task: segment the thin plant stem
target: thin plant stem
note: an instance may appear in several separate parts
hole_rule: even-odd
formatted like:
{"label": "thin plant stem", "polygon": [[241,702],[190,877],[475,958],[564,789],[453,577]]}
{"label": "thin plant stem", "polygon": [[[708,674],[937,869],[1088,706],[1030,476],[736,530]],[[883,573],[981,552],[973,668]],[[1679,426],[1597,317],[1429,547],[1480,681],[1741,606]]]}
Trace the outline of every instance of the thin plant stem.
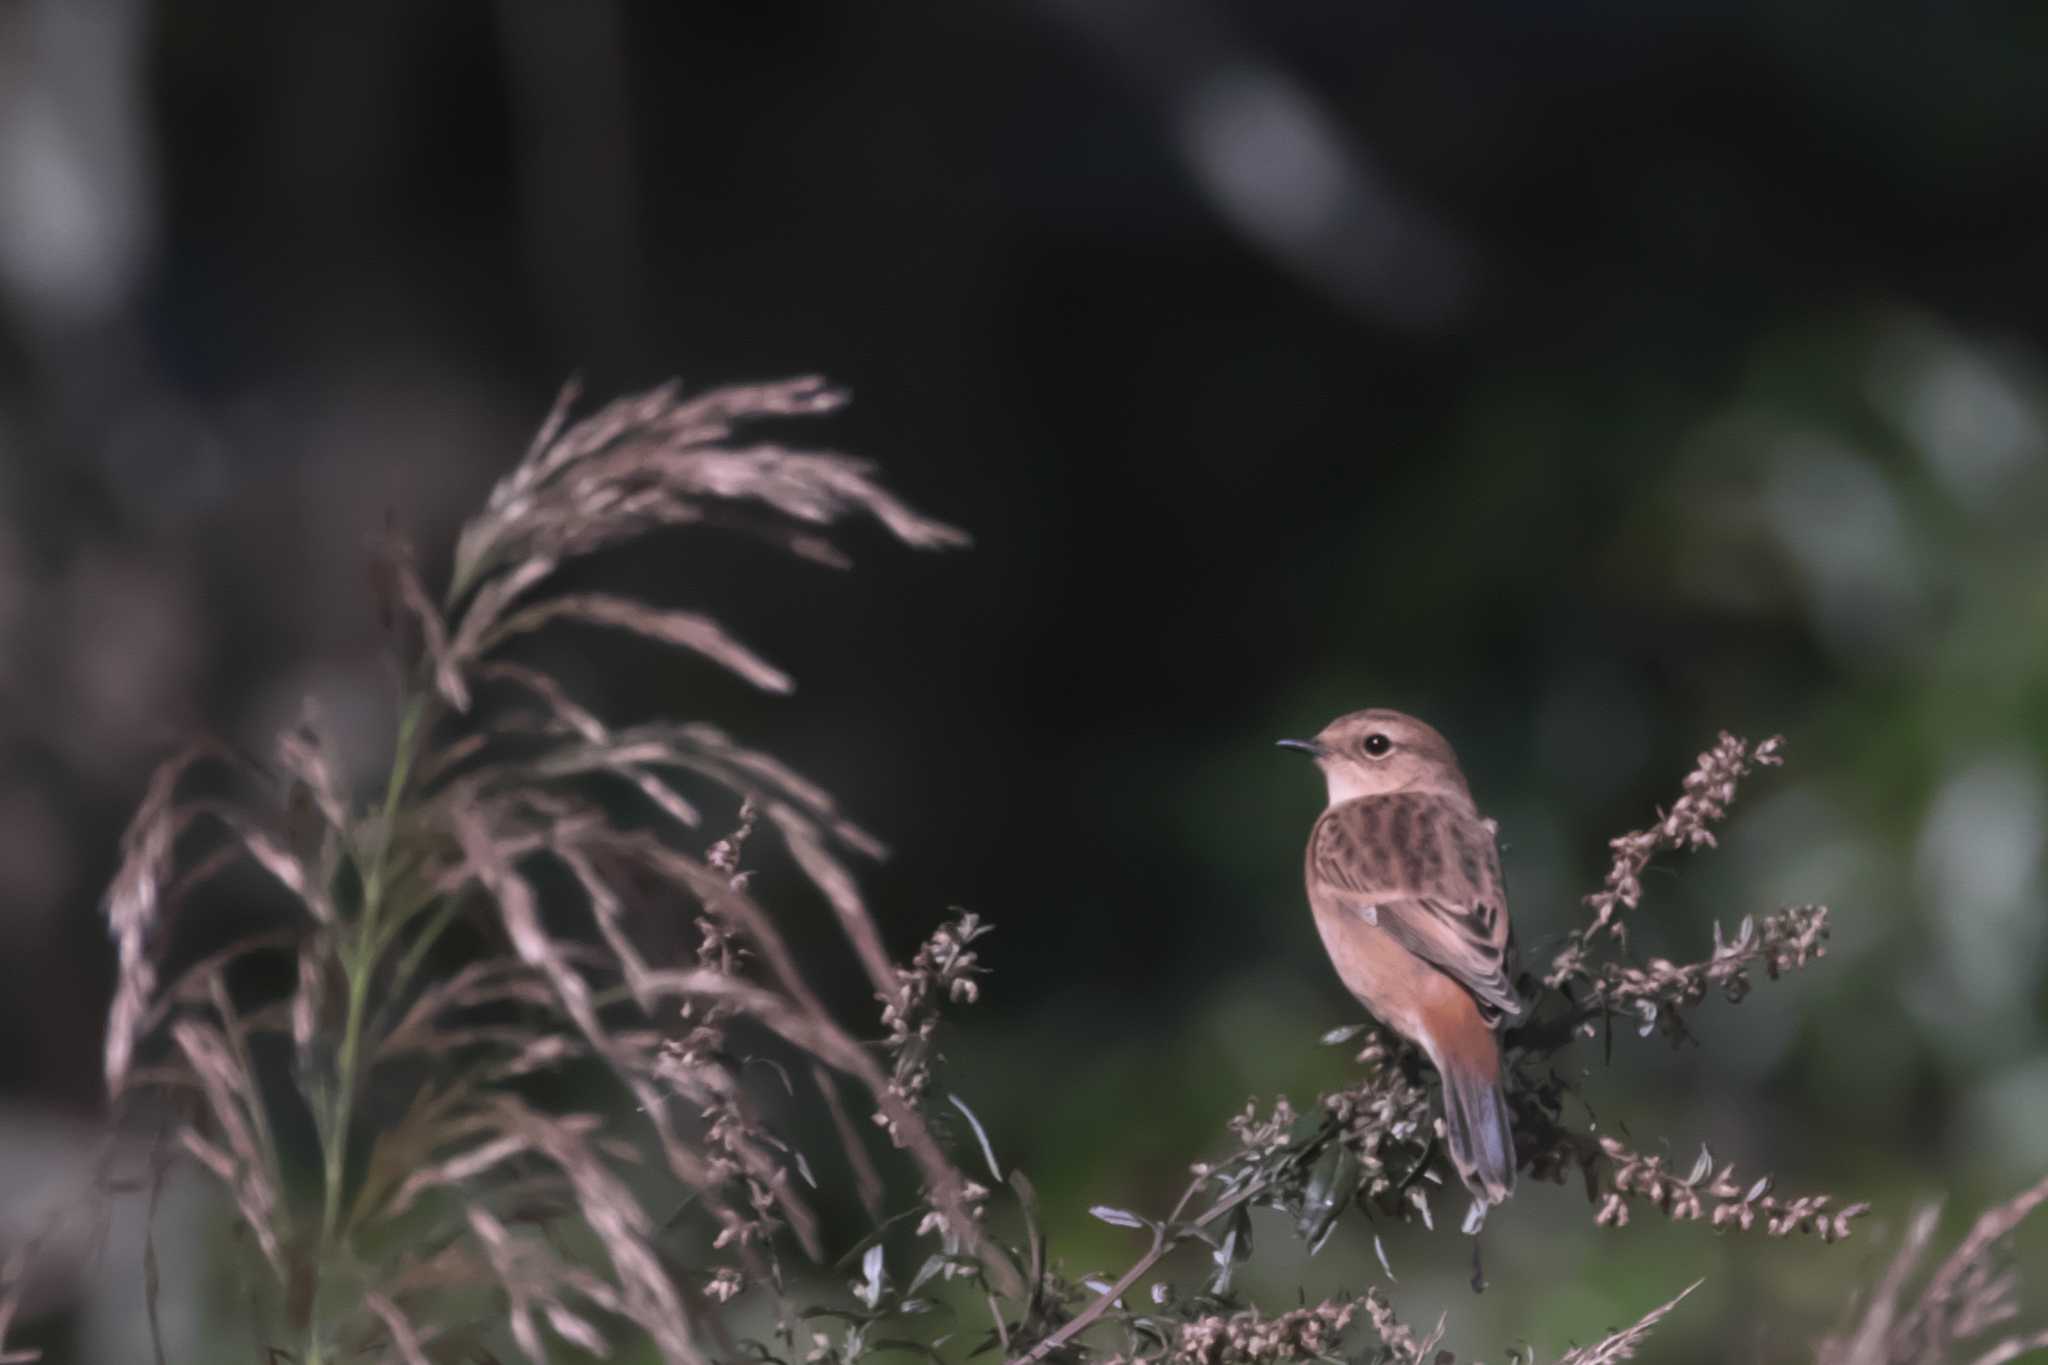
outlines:
{"label": "thin plant stem", "polygon": [[[385,989],[382,1010],[399,1009],[406,989],[436,942],[452,923],[460,908],[460,900],[453,895],[445,898],[393,968]],[[389,949],[388,941],[380,949]],[[381,950],[375,956],[381,958]]]}
{"label": "thin plant stem", "polygon": [[1192,1183],[1177,1202],[1172,1217],[1155,1229],[1152,1246],[1111,1285],[1058,1329],[1036,1343],[1029,1351],[1010,1360],[1009,1365],[1035,1365],[1076,1335],[1088,1329],[1167,1254],[1184,1242],[1192,1229],[1205,1227],[1261,1192],[1271,1183],[1271,1174],[1259,1176],[1210,1207],[1191,1223],[1181,1227],[1177,1218],[1208,1177],[1204,1176]]}
{"label": "thin plant stem", "polygon": [[331,1119],[324,1137],[324,1204],[311,1320],[308,1324],[307,1365],[320,1365],[318,1296],[320,1272],[344,1235],[341,1217],[343,1188],[370,981],[376,960],[377,923],[385,891],[385,873],[396,818],[409,778],[428,703],[427,695],[421,690],[407,704],[402,713],[374,851],[365,874],[354,948],[342,953],[348,988],[344,1032],[338,1053]]}

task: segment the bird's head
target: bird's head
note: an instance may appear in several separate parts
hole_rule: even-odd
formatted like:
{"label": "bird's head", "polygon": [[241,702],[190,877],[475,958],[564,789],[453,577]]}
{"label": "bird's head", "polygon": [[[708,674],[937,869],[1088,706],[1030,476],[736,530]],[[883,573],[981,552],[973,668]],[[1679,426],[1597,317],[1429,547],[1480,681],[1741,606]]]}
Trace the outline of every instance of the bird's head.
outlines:
{"label": "bird's head", "polygon": [[1330,806],[1358,798],[1401,792],[1429,793],[1455,798],[1469,805],[1471,797],[1454,752],[1442,735],[1426,723],[1396,710],[1372,709],[1347,714],[1330,723],[1311,740],[1279,740],[1279,746],[1303,751],[1314,757],[1327,782]]}

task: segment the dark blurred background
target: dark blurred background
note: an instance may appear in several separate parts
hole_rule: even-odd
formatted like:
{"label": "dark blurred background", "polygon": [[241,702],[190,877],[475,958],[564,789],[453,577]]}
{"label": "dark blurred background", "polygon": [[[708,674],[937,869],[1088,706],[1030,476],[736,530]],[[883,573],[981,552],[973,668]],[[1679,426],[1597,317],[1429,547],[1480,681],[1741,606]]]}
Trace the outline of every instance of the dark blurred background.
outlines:
{"label": "dark blurred background", "polygon": [[[432,562],[573,372],[597,398],[679,374],[689,385],[821,371],[857,394],[828,440],[880,460],[895,488],[976,535],[970,553],[919,558],[866,534],[847,576],[704,540],[639,549],[590,570],[611,585],[722,613],[802,684],[778,700],[627,645],[580,654],[583,692],[603,714],[708,716],[823,780],[897,852],[865,882],[904,951],[956,904],[996,921],[987,994],[951,1045],[952,1080],[1042,1190],[1070,1266],[1112,1268],[1137,1248],[1080,1213],[1095,1201],[1162,1207],[1244,1099],[1337,1083],[1347,1059],[1314,1039],[1357,1013],[1322,959],[1299,890],[1299,847],[1322,800],[1314,775],[1270,743],[1369,703],[1417,711],[1449,734],[1502,833],[1521,940],[1535,954],[1574,921],[1613,835],[1644,823],[1719,728],[1788,735],[1790,766],[1753,784],[1719,851],[1670,864],[1637,917],[1639,952],[1703,955],[1711,920],[1813,899],[1836,906],[1835,951],[1811,973],[1699,1014],[1700,1049],[1623,1039],[1587,1083],[1601,1117],[1686,1164],[1702,1139],[1742,1168],[1877,1205],[1849,1247],[1727,1239],[1655,1220],[1599,1234],[1578,1191],[1528,1187],[1488,1230],[1490,1293],[1474,1299],[1462,1242],[1383,1228],[1399,1307],[1461,1352],[1561,1351],[1707,1277],[1654,1347],[1660,1360],[1799,1358],[1920,1196],[1947,1193],[1953,1221],[2048,1165],[2043,828],[2048,816],[2047,8],[2020,4],[1541,6],[1106,0],[872,5],[7,0],[0,32],[0,1234],[61,1183],[100,1114],[98,1040],[112,965],[95,903],[150,763],[198,727],[259,748],[309,693],[321,699],[357,773],[372,775],[391,734],[390,689],[366,566],[387,520],[417,536]],[[1271,1235],[1255,1285],[1275,1304],[1380,1276],[1363,1221],[1308,1265]],[[107,1251],[76,1334],[77,1359],[137,1360],[132,1260]]]}

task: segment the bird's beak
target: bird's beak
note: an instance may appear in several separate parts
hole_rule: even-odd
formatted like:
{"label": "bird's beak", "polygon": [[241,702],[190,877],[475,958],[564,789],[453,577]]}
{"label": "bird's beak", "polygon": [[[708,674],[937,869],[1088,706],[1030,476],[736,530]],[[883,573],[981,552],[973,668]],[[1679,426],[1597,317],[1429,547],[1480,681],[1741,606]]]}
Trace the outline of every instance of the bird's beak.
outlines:
{"label": "bird's beak", "polygon": [[1301,751],[1319,760],[1327,756],[1328,750],[1318,741],[1294,739],[1289,738],[1277,741],[1277,747]]}

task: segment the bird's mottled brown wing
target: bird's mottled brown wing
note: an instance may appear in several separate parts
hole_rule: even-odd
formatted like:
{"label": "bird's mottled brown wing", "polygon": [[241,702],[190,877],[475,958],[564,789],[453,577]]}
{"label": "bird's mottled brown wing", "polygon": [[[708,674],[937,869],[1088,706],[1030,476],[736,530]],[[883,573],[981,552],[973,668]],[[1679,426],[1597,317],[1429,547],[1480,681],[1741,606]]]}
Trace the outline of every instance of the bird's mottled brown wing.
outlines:
{"label": "bird's mottled brown wing", "polygon": [[1512,1018],[1522,1011],[1512,985],[1512,935],[1492,827],[1452,802],[1429,794],[1400,793],[1345,802],[1326,811],[1312,832],[1307,861],[1312,887],[1378,926],[1403,947],[1459,981],[1483,1006]]}

